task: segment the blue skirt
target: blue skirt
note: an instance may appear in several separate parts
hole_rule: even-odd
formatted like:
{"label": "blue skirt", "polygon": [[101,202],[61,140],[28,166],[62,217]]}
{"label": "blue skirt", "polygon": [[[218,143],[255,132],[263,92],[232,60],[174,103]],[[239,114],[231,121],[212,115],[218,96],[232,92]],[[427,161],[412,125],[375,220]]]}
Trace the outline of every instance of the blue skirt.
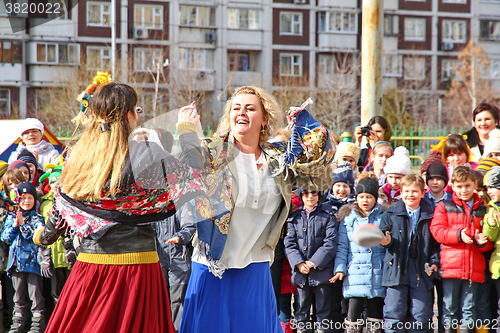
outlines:
{"label": "blue skirt", "polygon": [[193,262],[191,275],[186,294],[179,333],[254,333],[258,332],[267,333],[283,333],[277,313],[276,302],[271,280],[269,262],[254,263],[242,269],[229,269],[225,271],[222,280],[210,273],[207,266]]}

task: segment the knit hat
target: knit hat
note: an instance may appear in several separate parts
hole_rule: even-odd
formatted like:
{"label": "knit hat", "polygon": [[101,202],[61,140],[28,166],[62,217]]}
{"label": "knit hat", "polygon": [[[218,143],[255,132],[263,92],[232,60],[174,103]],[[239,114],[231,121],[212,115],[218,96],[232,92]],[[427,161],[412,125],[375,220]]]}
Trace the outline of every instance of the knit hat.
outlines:
{"label": "knit hat", "polygon": [[484,186],[500,189],[500,166],[493,166],[485,175],[483,181]]}
{"label": "knit hat", "polygon": [[493,130],[489,132],[489,139],[484,146],[484,151],[482,157],[485,158],[491,153],[500,153],[500,130],[498,129],[493,129]]}
{"label": "knit hat", "polygon": [[499,166],[500,166],[500,161],[495,158],[486,158],[481,160],[476,168],[476,170],[484,174],[489,171],[492,167]]}
{"label": "knit hat", "polygon": [[376,198],[374,199],[378,199],[378,192],[379,188],[377,179],[372,178],[364,178],[360,180],[359,180],[355,188],[355,190],[356,196],[360,194],[361,193],[367,193],[371,194]]}
{"label": "knit hat", "polygon": [[22,124],[22,130],[23,132],[28,130],[31,129],[37,129],[44,133],[44,126],[38,119],[34,118],[25,118]]}
{"label": "knit hat", "polygon": [[37,196],[37,193],[36,188],[32,183],[28,182],[23,182],[17,186],[17,191],[20,197],[21,197],[25,194],[31,194],[36,200]]}
{"label": "knit hat", "polygon": [[7,171],[8,167],[9,166],[7,162],[3,161],[0,161],[0,177],[2,177],[5,173]]}
{"label": "knit hat", "polygon": [[386,162],[384,169],[384,174],[398,174],[407,175],[412,173],[411,168],[411,163],[409,157],[409,153],[407,149],[402,146],[398,146],[394,151],[393,156],[389,157]]}
{"label": "knit hat", "polygon": [[435,162],[441,163],[444,165],[442,157],[442,155],[438,150],[434,150],[430,153],[429,157],[422,162],[420,170],[421,174],[425,173],[426,172],[428,167],[433,163],[437,163]]}
{"label": "knit hat", "polygon": [[338,182],[343,182],[347,184],[351,189],[352,192],[354,185],[353,169],[350,167],[350,163],[345,161],[340,164],[333,172],[333,177],[334,179],[333,184],[337,183]]}
{"label": "knit hat", "polygon": [[430,164],[426,172],[426,181],[432,178],[433,177],[438,177],[444,180],[445,184],[448,184],[449,179],[448,174],[447,168],[443,164],[439,162],[435,162],[435,163]]}
{"label": "knit hat", "polygon": [[21,152],[18,156],[18,160],[23,161],[28,163],[32,163],[38,170],[39,166],[38,163],[35,157],[29,150],[25,149],[21,151]]}
{"label": "knit hat", "polygon": [[360,148],[355,144],[350,142],[341,142],[336,146],[336,151],[334,157],[334,161],[336,161],[342,157],[346,156],[351,157],[356,161],[356,164],[358,161],[360,152]]}
{"label": "knit hat", "polygon": [[18,160],[17,160],[13,162],[9,165],[9,170],[13,170],[18,169],[24,166],[25,167],[27,168],[29,175],[30,179],[31,177],[31,172],[28,164],[26,164],[26,162]]}

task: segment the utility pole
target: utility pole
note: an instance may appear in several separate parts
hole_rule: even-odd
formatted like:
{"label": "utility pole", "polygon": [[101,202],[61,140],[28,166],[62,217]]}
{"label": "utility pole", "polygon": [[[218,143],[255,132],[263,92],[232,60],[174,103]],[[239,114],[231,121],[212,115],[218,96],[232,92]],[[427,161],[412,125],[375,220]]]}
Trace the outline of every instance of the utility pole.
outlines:
{"label": "utility pole", "polygon": [[381,54],[382,50],[382,32],[381,28],[383,20],[383,0],[363,0],[362,11],[362,32],[361,55],[361,125],[366,125],[371,118],[382,113],[382,70],[381,66],[382,60]]}
{"label": "utility pole", "polygon": [[112,76],[116,78],[116,0],[111,0],[111,23],[110,21],[111,27],[111,58]]}

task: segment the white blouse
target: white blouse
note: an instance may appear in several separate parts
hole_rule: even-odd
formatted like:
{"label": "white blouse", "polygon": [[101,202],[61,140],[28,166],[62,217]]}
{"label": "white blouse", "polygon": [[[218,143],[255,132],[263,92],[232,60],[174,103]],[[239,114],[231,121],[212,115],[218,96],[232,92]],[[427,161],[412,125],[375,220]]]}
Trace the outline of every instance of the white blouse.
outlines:
{"label": "white blouse", "polygon": [[[236,164],[238,185],[238,193],[232,193],[235,200],[235,206],[233,210],[226,242],[220,261],[221,264],[229,268],[243,268],[254,262],[272,262],[274,257],[274,251],[265,243],[272,227],[269,223],[273,215],[279,208],[282,198],[279,188],[270,173],[268,165],[263,152],[256,161],[254,154],[246,154],[236,150],[234,163]],[[206,264],[206,260],[200,252],[195,248],[192,260],[196,262]],[[257,164],[262,164],[259,170]]]}

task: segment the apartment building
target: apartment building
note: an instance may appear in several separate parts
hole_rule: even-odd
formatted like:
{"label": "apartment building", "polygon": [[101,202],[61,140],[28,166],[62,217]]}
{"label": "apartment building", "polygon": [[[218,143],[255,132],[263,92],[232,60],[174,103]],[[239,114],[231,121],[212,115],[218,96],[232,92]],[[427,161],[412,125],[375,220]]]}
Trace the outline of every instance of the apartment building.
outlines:
{"label": "apartment building", "polygon": [[[361,24],[362,0],[116,0],[115,9],[116,62],[115,79],[124,82],[130,82],[141,89],[141,104],[158,110],[173,109],[183,102],[182,97],[202,93],[210,104],[211,113],[220,113],[232,87],[248,84],[256,84],[272,90],[286,84],[318,90],[329,89],[334,81],[347,78],[353,90],[359,89],[359,59],[361,52]],[[64,14],[44,24],[36,25],[43,18],[9,17],[4,4],[0,4],[0,118],[9,118],[13,115],[28,116],[43,108],[43,92],[45,88],[74,84],[83,87],[88,83],[76,81],[80,64],[88,70],[112,70],[111,29],[112,4],[110,0],[46,0],[63,4]],[[500,0],[384,0],[383,72],[385,87],[394,86],[425,90],[431,99],[443,92],[454,73],[453,68],[457,55],[470,38],[481,43],[491,60],[488,76],[500,87]],[[12,22],[27,28],[14,34],[11,28]]]}

